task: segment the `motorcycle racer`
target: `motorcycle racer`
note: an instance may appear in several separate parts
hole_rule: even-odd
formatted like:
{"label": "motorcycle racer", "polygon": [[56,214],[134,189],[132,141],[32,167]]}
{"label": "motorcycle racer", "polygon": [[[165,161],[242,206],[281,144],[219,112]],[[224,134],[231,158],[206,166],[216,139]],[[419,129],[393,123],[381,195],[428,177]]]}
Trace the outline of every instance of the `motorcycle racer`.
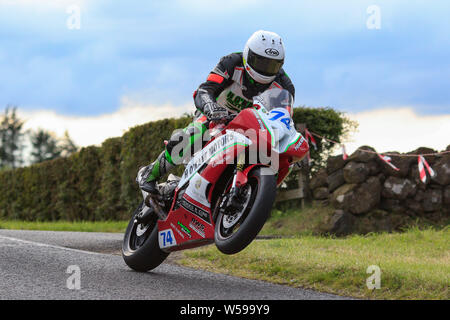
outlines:
{"label": "motorcycle racer", "polygon": [[[141,189],[152,194],[158,194],[156,183],[160,177],[197,151],[194,147],[198,145],[198,139],[202,139],[212,120],[216,121],[224,118],[231,113],[238,113],[243,109],[253,106],[252,98],[268,89],[276,87],[288,90],[294,98],[295,89],[291,81],[282,68],[285,57],[285,50],[283,42],[280,36],[273,32],[260,30],[256,32],[248,39],[243,52],[232,53],[221,58],[218,64],[210,73],[205,82],[201,84],[194,93],[194,102],[197,109],[194,120],[188,127],[173,134],[167,143],[164,151],[160,153],[155,161],[139,170],[137,181]],[[173,154],[174,147],[187,140],[187,144],[179,154]]]}

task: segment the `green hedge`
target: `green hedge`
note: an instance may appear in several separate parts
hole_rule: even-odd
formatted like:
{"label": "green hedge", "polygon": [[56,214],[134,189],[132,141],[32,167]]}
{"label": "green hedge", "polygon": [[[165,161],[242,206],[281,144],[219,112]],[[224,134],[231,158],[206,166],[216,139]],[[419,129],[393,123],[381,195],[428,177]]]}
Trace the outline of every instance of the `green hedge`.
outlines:
{"label": "green hedge", "polygon": [[42,221],[53,220],[119,220],[128,218],[131,211],[141,199],[135,180],[136,174],[139,167],[146,165],[155,158],[164,148],[164,139],[168,139],[173,131],[178,128],[187,126],[192,119],[186,117],[175,119],[166,119],[146,124],[132,128],[121,137],[107,139],[100,147],[91,146],[84,148],[67,158],[60,158],[27,167],[0,171],[0,218],[5,219],[38,220]]}
{"label": "green hedge", "polygon": [[[27,167],[4,171],[0,171],[0,219],[43,220],[87,220],[91,221],[128,219],[131,211],[140,200],[140,195],[135,179],[138,169],[156,158],[164,147],[163,140],[169,138],[174,129],[186,127],[192,119],[188,117],[173,119],[166,119],[149,123],[131,128],[121,137],[107,139],[100,147],[92,146],[84,148],[67,158],[60,158]],[[298,122],[311,121],[310,109],[296,108],[294,117]],[[176,169],[175,174],[181,174],[183,170],[181,166]],[[324,109],[317,109],[316,114],[321,117]],[[313,125],[316,131],[325,132],[316,125]],[[337,132],[342,132],[342,124],[340,124]],[[332,111],[335,116],[339,113]],[[326,114],[332,112],[327,109]]]}
{"label": "green hedge", "polygon": [[[326,138],[338,142],[346,138],[348,134],[357,129],[357,123],[347,118],[344,113],[335,110],[329,107],[315,108],[302,106],[302,107],[294,109],[293,119],[296,124],[305,123],[308,130]],[[325,166],[326,160],[335,146],[333,144],[325,143],[315,135],[315,139],[317,144],[317,150],[311,146],[311,157],[313,160],[312,170],[314,171],[321,167]]]}

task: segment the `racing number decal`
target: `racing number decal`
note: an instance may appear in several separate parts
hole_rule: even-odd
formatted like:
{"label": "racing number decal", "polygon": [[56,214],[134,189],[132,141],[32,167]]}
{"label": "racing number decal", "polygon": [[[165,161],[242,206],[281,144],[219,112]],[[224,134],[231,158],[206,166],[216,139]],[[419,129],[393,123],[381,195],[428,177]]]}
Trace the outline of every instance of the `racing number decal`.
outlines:
{"label": "racing number decal", "polygon": [[[280,118],[285,115],[285,113],[281,111],[276,110],[272,110],[271,112],[270,110],[270,114],[276,114],[271,118],[268,120],[276,120]],[[288,130],[290,130],[290,123],[291,121],[289,117],[278,120],[285,124]]]}
{"label": "racing number decal", "polygon": [[159,234],[159,244],[160,248],[164,248],[169,247],[176,245],[176,241],[172,230],[170,229],[165,229],[167,230],[160,231]]}

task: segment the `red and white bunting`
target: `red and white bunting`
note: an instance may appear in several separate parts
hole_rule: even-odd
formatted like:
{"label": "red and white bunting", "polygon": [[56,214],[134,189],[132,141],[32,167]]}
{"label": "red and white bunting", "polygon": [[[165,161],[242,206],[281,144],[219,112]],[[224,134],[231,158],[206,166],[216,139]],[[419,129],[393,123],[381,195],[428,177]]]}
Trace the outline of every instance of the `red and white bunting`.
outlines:
{"label": "red and white bunting", "polygon": [[395,170],[398,171],[399,171],[399,168],[398,168],[394,165],[391,163],[391,158],[388,156],[383,155],[379,154],[378,154],[381,159]]}
{"label": "red and white bunting", "polygon": [[312,162],[309,150],[307,154],[308,165],[311,165]]}
{"label": "red and white bunting", "polygon": [[425,166],[428,171],[431,177],[435,177],[436,175],[436,174],[432,168],[429,165],[425,159],[422,155],[419,155],[418,158],[418,166],[420,178],[423,183],[426,183],[426,179],[427,179],[426,175]]}
{"label": "red and white bunting", "polygon": [[343,160],[347,160],[348,156],[346,152],[346,149],[344,144],[341,144],[343,157]]}
{"label": "red and white bunting", "polygon": [[[404,155],[405,156],[413,157],[418,156],[418,163],[420,178],[425,184],[426,180],[426,174],[425,167],[428,171],[431,178],[435,177],[437,175],[429,165],[426,161],[423,155],[412,154]],[[345,145],[333,140],[322,137],[315,133],[313,134],[322,139],[322,144],[325,145],[324,140],[328,143],[338,144],[341,145],[343,159],[346,160],[349,158],[346,152]],[[379,154],[375,152],[366,150],[360,150],[361,152],[372,153],[376,153],[383,161],[390,166],[394,170],[399,171],[401,170],[391,163],[391,158],[386,155]],[[313,146],[316,151],[317,149],[317,145],[315,140],[313,136],[309,130],[305,127],[305,137],[308,142],[310,141]],[[431,154],[428,155],[433,155],[450,154],[450,150]],[[308,153],[309,162],[311,163],[312,161]],[[402,155],[396,155],[394,155],[398,157],[402,157]]]}
{"label": "red and white bunting", "polygon": [[305,128],[305,135],[308,141],[309,139],[310,141],[313,146],[315,150],[317,150],[317,146],[316,142],[314,138],[311,134],[307,128]]}

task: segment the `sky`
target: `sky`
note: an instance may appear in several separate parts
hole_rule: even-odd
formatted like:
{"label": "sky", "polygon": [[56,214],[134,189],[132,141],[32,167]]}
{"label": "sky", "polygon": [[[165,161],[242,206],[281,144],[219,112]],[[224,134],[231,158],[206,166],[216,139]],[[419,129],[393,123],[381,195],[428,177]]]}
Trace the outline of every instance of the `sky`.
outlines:
{"label": "sky", "polygon": [[285,68],[296,88],[295,104],[316,107],[328,106],[345,113],[350,118],[359,122],[359,129],[350,137],[347,148],[350,152],[361,145],[371,145],[381,152],[397,150],[404,152],[426,145],[440,151],[450,144],[450,11],[450,2],[445,0],[363,0],[269,1],[263,0],[229,1],[200,0],[180,1],[34,0],[0,0],[0,99],[0,111],[8,105],[17,105],[28,129],[43,128],[62,136],[66,129],[78,145],[83,146],[100,143],[109,137],[122,135],[129,128],[146,122],[194,111],[192,94],[223,55],[243,50],[246,41],[253,32],[262,29],[276,32],[283,38],[286,50]]}

